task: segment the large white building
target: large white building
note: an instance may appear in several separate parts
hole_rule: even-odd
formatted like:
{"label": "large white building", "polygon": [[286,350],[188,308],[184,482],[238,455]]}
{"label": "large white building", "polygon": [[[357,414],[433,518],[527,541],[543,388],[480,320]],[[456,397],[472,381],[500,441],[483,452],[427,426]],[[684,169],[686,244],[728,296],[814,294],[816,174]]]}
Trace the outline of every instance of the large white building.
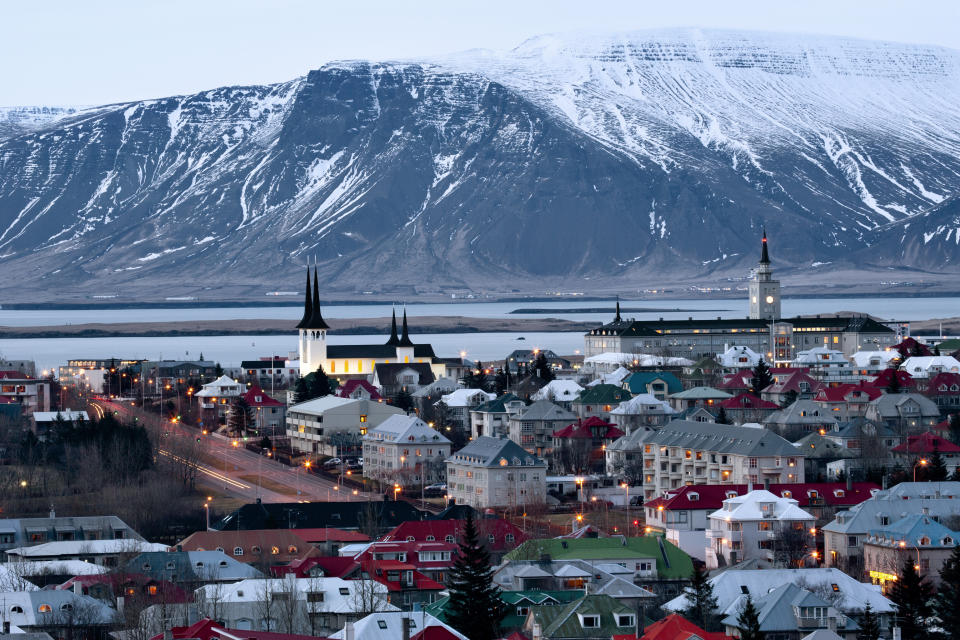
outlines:
{"label": "large white building", "polygon": [[546,498],[546,475],[547,465],[544,460],[531,454],[510,439],[482,436],[470,442],[467,446],[453,454],[447,460],[447,494],[459,504],[466,504],[479,509],[496,506],[515,506],[543,504]]}
{"label": "large white building", "polygon": [[727,564],[731,565],[746,560],[758,560],[769,565],[777,561],[777,541],[782,540],[787,530],[793,529],[804,535],[815,526],[816,518],[799,507],[797,499],[778,496],[765,489],[751,491],[744,495],[729,498],[723,501],[723,507],[708,516],[709,527],[706,532],[705,560],[709,570]]}
{"label": "large white building", "polygon": [[288,408],[286,420],[286,432],[295,451],[307,453],[340,456],[345,445],[359,446],[363,435],[393,415],[404,415],[404,411],[394,406],[366,399],[353,399],[329,395],[294,405]]}
{"label": "large white building", "polygon": [[316,371],[321,366],[328,375],[342,378],[349,377],[368,376],[374,372],[375,365],[381,363],[429,363],[437,378],[445,374],[445,366],[436,356],[430,344],[414,344],[409,336],[405,309],[403,316],[402,335],[398,336],[396,317],[394,312],[391,335],[386,344],[347,345],[327,345],[327,333],[330,328],[323,318],[319,301],[319,286],[315,268],[311,294],[311,282],[308,268],[304,313],[296,328],[300,331],[298,346],[300,375],[305,376]]}
{"label": "large white building", "polygon": [[445,461],[451,453],[451,441],[438,431],[414,416],[392,415],[376,427],[369,430],[363,437],[363,473],[365,477],[415,485],[435,483],[445,480]]}

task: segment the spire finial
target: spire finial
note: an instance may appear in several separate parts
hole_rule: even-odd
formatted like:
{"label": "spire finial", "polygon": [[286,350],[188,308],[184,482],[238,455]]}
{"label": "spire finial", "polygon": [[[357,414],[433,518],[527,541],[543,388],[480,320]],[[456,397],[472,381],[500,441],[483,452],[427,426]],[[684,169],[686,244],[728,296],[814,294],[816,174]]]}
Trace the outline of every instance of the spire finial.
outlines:
{"label": "spire finial", "polygon": [[308,258],[306,285],[304,304],[304,313],[302,318],[296,327],[297,329],[307,328],[313,312],[313,306],[311,294],[311,280],[310,275],[309,256]]}
{"label": "spire finial", "polygon": [[614,322],[620,322],[622,321],[621,314],[619,296],[618,294],[616,297],[616,314],[614,320]]}
{"label": "spire finial", "polygon": [[770,264],[770,261],[768,251],[768,244],[765,226],[763,230],[762,243],[762,253],[760,261],[759,260],[760,264]]}
{"label": "spire finial", "polygon": [[410,347],[414,346],[412,342],[409,337],[408,328],[406,309],[406,307],[404,303],[402,326],[402,334],[400,339],[399,346]]}
{"label": "spire finial", "polygon": [[314,281],[313,282],[313,300],[311,316],[309,322],[309,329],[329,329],[329,327],[322,317],[322,313],[320,305],[319,294],[319,281],[316,264],[313,268]]}
{"label": "spire finial", "polygon": [[398,334],[397,329],[397,320],[396,316],[395,307],[392,307],[392,316],[391,333],[386,345],[391,346],[398,346],[399,342]]}

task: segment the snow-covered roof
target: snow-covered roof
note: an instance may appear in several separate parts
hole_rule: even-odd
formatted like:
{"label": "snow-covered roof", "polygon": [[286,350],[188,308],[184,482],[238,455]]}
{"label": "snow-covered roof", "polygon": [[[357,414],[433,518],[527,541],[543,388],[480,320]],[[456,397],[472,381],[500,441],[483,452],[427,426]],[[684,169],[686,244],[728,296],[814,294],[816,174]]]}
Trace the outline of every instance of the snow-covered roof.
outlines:
{"label": "snow-covered roof", "polygon": [[[737,606],[739,598],[748,594],[757,599],[778,587],[788,583],[838,594],[835,606],[846,612],[864,609],[868,602],[877,613],[891,613],[894,608],[890,600],[882,595],[880,586],[860,582],[835,568],[787,569],[740,569],[732,568],[709,578],[718,604],[718,610],[724,614],[728,613]],[[687,605],[687,596],[683,594],[665,603],[662,608],[672,612],[682,611]]]}
{"label": "snow-covered roof", "polygon": [[624,379],[628,377],[631,372],[622,366],[612,372],[604,375],[590,382],[585,386],[590,387],[602,384],[611,384],[617,386],[622,385]]}
{"label": "snow-covered roof", "polygon": [[800,351],[795,355],[794,364],[801,366],[813,366],[829,364],[848,364],[848,360],[844,355],[842,351],[830,349],[826,347],[815,347],[808,350]]}
{"label": "snow-covered roof", "polygon": [[45,412],[41,411],[37,411],[32,414],[35,422],[54,422],[58,415],[64,420],[70,422],[88,421],[89,417],[86,411],[74,411],[67,409],[68,410]]}
{"label": "snow-covered roof", "polygon": [[19,576],[64,575],[74,576],[97,575],[109,572],[109,567],[81,560],[38,560],[23,561],[19,560],[12,563],[7,563],[0,566],[6,569],[11,569]]}
{"label": "snow-covered roof", "polygon": [[578,397],[583,388],[573,380],[564,380],[556,379],[551,381],[531,397],[532,401],[547,400],[552,400],[564,402],[569,401],[571,402]]}
{"label": "snow-covered roof", "polygon": [[627,400],[622,402],[614,409],[609,413],[612,415],[636,415],[656,413],[671,414],[677,413],[668,402],[660,400],[650,394],[639,394]]}
{"label": "snow-covered roof", "polygon": [[441,433],[417,417],[404,415],[392,415],[378,426],[370,430],[362,439],[370,441],[401,443],[417,443],[450,444],[450,440]]}
{"label": "snow-covered roof", "polygon": [[632,365],[645,367],[664,366],[689,366],[695,363],[691,360],[680,357],[667,357],[658,355],[639,353],[605,352],[584,359],[584,364],[607,364]]}
{"label": "snow-covered roof", "polygon": [[204,384],[202,389],[194,394],[197,397],[219,397],[229,395],[238,395],[245,390],[245,386],[223,374],[221,377],[211,382]]}
{"label": "snow-covered roof", "polygon": [[[450,393],[442,396],[441,401],[448,407],[454,408],[474,406],[490,400],[496,399],[496,394],[483,391],[479,389],[458,389]],[[482,394],[482,398],[478,397]]]}
{"label": "snow-covered roof", "polygon": [[729,368],[752,368],[756,366],[762,356],[746,346],[731,346],[725,352],[717,354],[717,361],[721,366]]}
{"label": "snow-covered roof", "polygon": [[875,350],[873,351],[859,351],[854,353],[850,356],[850,360],[856,368],[877,367],[885,368],[890,361],[896,359],[900,355],[895,351],[891,351]]}
{"label": "snow-covered roof", "polygon": [[634,354],[619,352],[605,352],[584,358],[584,364],[616,364],[623,365],[631,363],[634,358]]}
{"label": "snow-covered roof", "polygon": [[83,611],[84,622],[96,625],[110,624],[116,620],[116,612],[101,601],[86,595],[80,595],[68,590],[46,589],[14,592],[0,592],[0,600],[5,608],[3,619],[20,628],[37,626],[50,622],[50,617],[69,611]]}
{"label": "snow-covered roof", "polygon": [[723,501],[724,506],[707,517],[711,519],[726,521],[756,521],[767,520],[790,521],[816,521],[814,516],[800,508],[796,499],[778,496],[769,491],[760,489],[733,498],[729,498]]}
{"label": "snow-covered roof", "polygon": [[135,553],[153,551],[167,551],[169,546],[159,543],[152,543],[130,539],[104,539],[100,540],[83,540],[57,541],[31,546],[13,548],[6,551],[8,556],[16,556],[22,558],[48,558],[62,556],[87,556],[122,553]]}
{"label": "snow-covered roof", "polygon": [[[364,640],[399,640],[403,636],[402,619],[407,618],[411,621],[409,626],[411,637],[415,637],[428,628],[442,628],[451,636],[460,640],[469,640],[468,637],[458,632],[435,617],[424,611],[404,612],[394,612],[390,611],[370,614],[354,623],[354,632],[352,637]],[[346,630],[340,630],[329,637],[339,640],[346,638]],[[428,633],[419,637],[431,637]]]}
{"label": "snow-covered roof", "polygon": [[355,612],[361,598],[366,594],[376,594],[382,597],[384,609],[392,611],[397,609],[386,602],[388,589],[386,585],[370,580],[345,580],[334,577],[296,578],[289,575],[279,579],[247,579],[232,583],[213,585],[206,585],[196,591],[210,597],[214,597],[223,603],[256,603],[262,601],[265,591],[276,592],[295,592],[298,599],[305,599],[307,592],[323,592],[323,608],[324,612],[349,614]]}
{"label": "snow-covered roof", "polygon": [[937,372],[960,373],[960,362],[954,356],[915,356],[906,359],[901,366],[900,369],[907,372],[915,378],[928,376],[932,372]]}
{"label": "snow-covered roof", "polygon": [[315,414],[319,414],[335,408],[345,407],[351,404],[359,403],[361,400],[349,398],[343,398],[333,395],[328,395],[321,397],[312,399],[289,407],[287,412],[297,412]]}

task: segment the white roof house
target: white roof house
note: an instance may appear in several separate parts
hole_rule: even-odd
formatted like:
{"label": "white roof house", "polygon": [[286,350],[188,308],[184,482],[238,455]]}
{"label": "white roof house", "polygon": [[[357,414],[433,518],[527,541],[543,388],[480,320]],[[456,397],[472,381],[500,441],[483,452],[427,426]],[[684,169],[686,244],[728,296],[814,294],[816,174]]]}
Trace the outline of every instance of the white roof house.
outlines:
{"label": "white roof house", "polygon": [[456,391],[442,396],[440,401],[450,408],[464,408],[473,407],[488,401],[496,399],[496,394],[483,391],[479,389],[457,389]]}
{"label": "white roof house", "polygon": [[758,353],[746,346],[731,346],[722,353],[717,353],[717,360],[720,365],[725,368],[735,368],[739,369],[750,368],[754,368],[758,363],[762,356]]}
{"label": "white roof house", "polygon": [[29,560],[91,560],[95,562],[105,556],[156,551],[166,551],[170,548],[166,544],[154,543],[131,539],[102,539],[100,540],[83,540],[57,541],[31,546],[12,548],[5,551],[9,558]]}
{"label": "white roof house", "polygon": [[115,610],[99,600],[90,596],[77,594],[69,590],[44,589],[14,592],[0,592],[0,600],[5,608],[4,613],[4,621],[11,623],[11,627],[18,627],[24,630],[34,627],[56,626],[59,617],[69,618],[67,613],[73,611],[83,611],[84,622],[93,625],[108,625],[117,621],[118,616]]}
{"label": "white roof house", "polygon": [[632,373],[626,368],[621,366],[615,370],[589,382],[586,386],[590,387],[602,384],[611,384],[617,386],[621,386],[624,380]]}
{"label": "white roof house", "polygon": [[[400,640],[404,637],[403,628],[403,618],[408,619],[409,637],[413,637],[429,628],[443,628],[452,636],[461,640],[470,640],[467,636],[463,635],[433,616],[423,611],[405,612],[398,612],[389,611],[370,614],[354,623],[350,637],[365,640]],[[348,637],[347,630],[345,629],[333,634],[331,638],[342,640]],[[428,633],[422,637],[429,637]]]}
{"label": "white roof house", "polygon": [[323,592],[323,611],[333,613],[354,613],[361,598],[373,593],[382,597],[384,610],[393,611],[396,607],[387,603],[388,588],[379,582],[368,580],[345,580],[334,577],[306,578],[294,578],[289,575],[283,578],[247,579],[232,583],[225,583],[200,587],[195,593],[208,599],[215,598],[222,604],[250,604],[262,601],[265,592],[277,592],[296,593],[296,599],[305,599],[308,592],[314,593]]}
{"label": "white roof house", "polygon": [[232,397],[241,395],[246,390],[245,386],[223,374],[221,377],[209,383],[203,385],[202,389],[195,393],[195,397]]}
{"label": "white roof house", "polygon": [[906,359],[899,369],[908,373],[914,378],[927,378],[932,377],[940,373],[960,373],[960,362],[952,356],[915,356]]}
{"label": "white roof house", "polygon": [[808,521],[813,522],[817,519],[811,514],[800,508],[796,499],[782,497],[763,489],[749,492],[743,495],[724,500],[722,508],[707,516],[712,520],[736,522],[776,520],[783,521]]}
{"label": "white roof house", "polygon": [[659,414],[676,414],[677,412],[668,402],[660,400],[650,394],[639,394],[627,400],[622,402],[609,413],[612,415],[636,415]]}
{"label": "white roof house", "polygon": [[564,403],[570,403],[577,399],[584,388],[572,380],[562,380],[556,379],[551,381],[531,397],[531,401],[549,400]]}
{"label": "white roof house", "polygon": [[842,351],[830,349],[826,347],[817,347],[798,352],[794,360],[794,364],[798,366],[815,367],[840,366],[848,366],[849,362]]}
{"label": "white roof house", "polygon": [[872,350],[874,351],[859,351],[854,353],[850,356],[850,360],[856,369],[865,370],[872,372],[877,372],[882,370],[888,368],[890,362],[899,357],[899,353],[895,351]]}
{"label": "white roof house", "polygon": [[368,431],[362,440],[392,443],[418,443],[451,444],[450,440],[437,430],[415,416],[399,415],[391,415],[378,426]]}
{"label": "white roof house", "polygon": [[[835,568],[781,569],[740,569],[732,568],[709,578],[722,616],[737,611],[742,599],[749,595],[757,599],[783,584],[796,584],[805,588],[838,595],[835,606],[845,612],[862,611],[869,602],[873,611],[882,614],[890,614],[895,610],[892,602],[882,595],[880,586],[860,582]],[[671,612],[680,612],[688,606],[687,596],[683,594],[665,603],[662,608]]]}
{"label": "white roof house", "polygon": [[67,422],[75,422],[88,421],[89,417],[86,411],[77,411],[66,409],[61,411],[49,411],[51,412],[36,411],[32,414],[35,423],[43,423],[56,421],[58,415]]}

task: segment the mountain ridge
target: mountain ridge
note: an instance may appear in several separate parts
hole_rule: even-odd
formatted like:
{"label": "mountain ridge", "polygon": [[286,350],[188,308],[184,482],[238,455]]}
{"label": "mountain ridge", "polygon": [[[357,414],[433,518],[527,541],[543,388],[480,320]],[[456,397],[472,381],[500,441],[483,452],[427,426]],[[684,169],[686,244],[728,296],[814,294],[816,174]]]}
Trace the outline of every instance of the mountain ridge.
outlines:
{"label": "mountain ridge", "polygon": [[316,257],[326,288],[338,291],[433,291],[551,287],[600,281],[616,285],[679,279],[736,277],[752,265],[759,228],[769,227],[778,266],[799,270],[812,263],[952,269],[959,263],[947,213],[935,253],[908,222],[955,195],[960,166],[960,52],[938,47],[728,31],[664,30],[603,36],[538,36],[507,52],[472,52],[411,62],[337,61],[286,83],[219,88],[199,93],[112,105],[0,140],[0,265],[21,282],[99,292],[107,284],[131,290],[160,286],[177,291],[225,291],[300,283],[298,266]]}

